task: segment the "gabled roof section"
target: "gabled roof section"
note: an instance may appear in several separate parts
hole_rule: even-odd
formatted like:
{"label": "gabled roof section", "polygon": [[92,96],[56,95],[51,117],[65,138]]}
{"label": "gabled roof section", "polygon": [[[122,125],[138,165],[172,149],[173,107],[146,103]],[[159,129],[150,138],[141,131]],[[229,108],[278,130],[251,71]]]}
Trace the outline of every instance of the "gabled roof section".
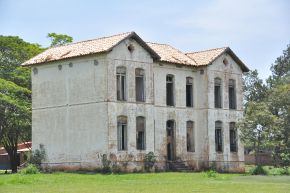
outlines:
{"label": "gabled roof section", "polygon": [[27,66],[49,62],[54,61],[70,58],[87,55],[107,52],[111,51],[114,47],[124,40],[130,38],[135,39],[143,48],[149,52],[153,59],[160,59],[159,55],[148,46],[135,32],[129,32],[107,37],[104,37],[96,39],[78,42],[50,48],[38,55],[23,63],[22,66]]}
{"label": "gabled roof section", "polygon": [[153,49],[160,57],[160,61],[171,63],[187,65],[196,66],[197,64],[195,61],[182,52],[176,49],[171,46],[166,44],[162,44],[154,43],[147,42],[147,45]]}
{"label": "gabled roof section", "polygon": [[223,48],[218,48],[207,50],[195,52],[187,53],[185,54],[188,56],[196,62],[198,66],[206,66],[210,64],[214,61],[220,56],[225,53],[229,54],[240,67],[241,68],[243,72],[248,72],[249,70],[248,68],[236,55],[229,47],[221,47]]}

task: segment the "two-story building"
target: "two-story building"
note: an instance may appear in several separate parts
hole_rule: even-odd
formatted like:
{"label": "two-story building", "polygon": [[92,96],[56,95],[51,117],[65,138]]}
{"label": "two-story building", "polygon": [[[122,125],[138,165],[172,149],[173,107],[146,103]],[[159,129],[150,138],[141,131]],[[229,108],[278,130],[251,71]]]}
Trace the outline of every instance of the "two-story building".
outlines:
{"label": "two-story building", "polygon": [[38,149],[40,144],[44,145],[47,155],[45,166],[53,168],[68,168],[73,169],[102,167],[102,155],[106,154],[109,160],[126,171],[142,170],[144,155],[149,152],[153,152],[157,157],[156,169],[165,170],[169,163],[182,162],[195,170],[201,170],[213,165],[222,171],[244,171],[244,151],[235,124],[243,115],[242,102],[242,73],[249,71],[245,64],[227,47],[198,52],[184,53],[168,45],[144,42],[134,31],[117,35],[79,42],[51,48],[22,64],[24,66],[30,66],[32,70],[32,135],[33,149]]}

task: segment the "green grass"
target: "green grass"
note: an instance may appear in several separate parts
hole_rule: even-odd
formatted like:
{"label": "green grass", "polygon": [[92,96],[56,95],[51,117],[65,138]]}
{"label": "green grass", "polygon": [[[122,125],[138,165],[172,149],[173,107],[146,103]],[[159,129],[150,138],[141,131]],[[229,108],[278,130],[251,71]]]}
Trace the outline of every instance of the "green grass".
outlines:
{"label": "green grass", "polygon": [[210,177],[205,173],[161,173],[139,174],[108,175],[96,174],[56,173],[51,174],[44,174],[24,175],[18,174],[0,175],[0,192],[3,193],[83,193],[106,192],[119,193],[144,192],[153,193],[174,192],[183,193],[190,192],[229,193],[237,192],[246,193],[248,192],[263,193],[269,192],[282,193],[290,192],[290,176],[251,176],[235,174],[219,174],[215,177]]}

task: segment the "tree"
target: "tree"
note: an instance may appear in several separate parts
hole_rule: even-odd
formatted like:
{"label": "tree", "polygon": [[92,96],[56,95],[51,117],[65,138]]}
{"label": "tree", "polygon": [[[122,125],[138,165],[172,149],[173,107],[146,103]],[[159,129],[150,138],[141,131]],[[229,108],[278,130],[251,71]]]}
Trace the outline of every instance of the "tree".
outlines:
{"label": "tree", "polygon": [[261,164],[259,159],[258,154],[262,149],[268,149],[273,147],[275,143],[274,138],[279,122],[276,116],[275,116],[270,112],[268,107],[266,103],[262,102],[249,102],[244,118],[238,123],[238,127],[241,132],[240,136],[242,141],[253,148],[255,155],[255,161],[257,165]]}
{"label": "tree", "polygon": [[4,36],[0,35],[0,77],[7,80],[12,81],[21,86],[28,88],[30,88],[30,69],[18,66],[25,61],[45,50],[41,48],[39,44],[33,44],[26,42],[20,38],[16,36]]}
{"label": "tree", "polygon": [[26,141],[31,139],[31,94],[30,87],[31,89],[30,76],[30,69],[20,67],[19,65],[30,58],[43,51],[44,49],[37,44],[32,44],[24,41],[16,36],[0,36],[0,144],[3,145],[9,156],[12,169],[12,172],[17,172],[17,144],[22,141]]}
{"label": "tree", "polygon": [[50,33],[48,33],[47,37],[51,39],[51,43],[50,47],[62,45],[69,43],[71,43],[73,40],[74,39],[70,36],[62,34]]}
{"label": "tree", "polygon": [[242,132],[242,137],[245,145],[254,147],[256,155],[256,159],[258,159],[257,154],[261,149],[270,147],[277,160],[282,161],[286,164],[290,161],[290,139],[289,141],[290,134],[290,45],[288,45],[286,50],[283,51],[283,55],[277,58],[271,69],[273,74],[267,80],[267,85],[263,84],[263,81],[258,76],[257,70],[249,72],[244,78],[245,100],[245,116],[243,120],[240,124],[240,128]]}
{"label": "tree", "polygon": [[275,158],[280,161],[285,165],[289,164],[290,156],[290,113],[290,44],[288,44],[287,49],[283,51],[283,55],[279,56],[271,67],[272,75],[267,80],[270,90],[268,99],[268,103],[273,114],[282,120],[282,122],[279,128],[279,131],[275,137],[277,142],[275,150],[273,153]]}
{"label": "tree", "polygon": [[19,86],[12,82],[0,78],[0,122],[1,120],[0,126],[1,144],[3,145],[9,156],[11,165],[12,172],[17,172],[17,145],[19,141],[26,141],[30,139],[31,133],[31,91],[25,88]]}
{"label": "tree", "polygon": [[275,64],[272,64],[271,68],[272,74],[274,78],[278,78],[282,77],[286,75],[290,75],[289,73],[290,71],[290,44],[288,44],[286,50],[283,51],[283,55],[278,57],[275,62]]}
{"label": "tree", "polygon": [[258,72],[255,68],[255,70],[247,72],[243,77],[243,82],[244,98],[245,106],[246,106],[248,102],[252,101],[259,102],[263,101],[266,98],[267,94],[267,87],[263,82],[263,80],[259,78],[258,73]]}

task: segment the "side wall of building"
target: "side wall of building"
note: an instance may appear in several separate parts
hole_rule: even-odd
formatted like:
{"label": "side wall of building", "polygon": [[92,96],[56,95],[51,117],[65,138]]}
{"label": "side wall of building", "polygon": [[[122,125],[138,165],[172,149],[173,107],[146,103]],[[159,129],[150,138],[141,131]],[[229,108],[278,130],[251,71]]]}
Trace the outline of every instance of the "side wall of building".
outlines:
{"label": "side wall of building", "polygon": [[102,152],[106,153],[108,148],[106,142],[108,138],[107,125],[107,72],[106,63],[103,56],[99,56],[81,57],[77,59],[73,59],[51,63],[46,65],[39,65],[32,68],[32,99],[33,103],[32,106],[33,110],[32,115],[32,132],[33,150],[38,149],[40,144],[44,145],[46,151],[47,157],[46,163],[50,163],[50,166],[57,167],[94,167],[100,163]]}
{"label": "side wall of building", "polygon": [[[227,54],[223,54],[218,58],[210,65],[209,64],[207,72],[208,76],[208,102],[209,106],[208,111],[208,122],[209,144],[209,161],[217,165],[220,170],[229,171],[235,171],[242,172],[244,169],[244,149],[239,137],[237,142],[238,144],[237,148],[237,152],[230,152],[230,137],[229,126],[231,122],[236,123],[243,115],[243,107],[242,100],[243,102],[242,70],[234,60]],[[215,145],[215,121],[222,121],[223,151],[221,152],[216,152]],[[222,101],[222,108],[215,108],[214,101],[214,94],[215,78],[221,78]],[[236,105],[236,109],[229,109],[229,80],[231,79],[235,81]]]}
{"label": "side wall of building", "polygon": [[[145,154],[151,151],[154,151],[154,111],[153,104],[154,100],[153,93],[153,60],[149,53],[138,43],[132,39],[127,39],[115,47],[113,49],[106,57],[108,74],[108,143],[108,155],[111,160],[125,170],[132,171],[135,169],[140,170],[143,168],[143,159]],[[117,119],[119,116],[123,116],[127,118],[127,150],[118,150],[118,146]],[[118,67],[125,67],[126,71],[126,90],[125,88],[126,101],[121,101],[117,100],[117,84],[116,71]],[[139,115],[145,118],[145,150],[137,150],[136,139],[136,119]],[[136,100],[135,69],[144,69],[144,84],[145,102],[137,102]],[[127,48],[130,46],[131,51]]]}
{"label": "side wall of building", "polygon": [[[174,140],[175,152],[177,160],[186,161],[189,165],[195,169],[199,169],[203,160],[207,159],[207,109],[207,91],[204,83],[205,83],[207,79],[206,74],[203,73],[205,69],[196,69],[192,67],[187,67],[178,65],[162,63],[154,63],[154,69],[155,111],[155,145],[156,149],[155,150],[165,162],[167,159],[167,135],[166,124],[168,120],[173,120],[175,123],[175,135]],[[166,75],[174,75],[174,94],[175,106],[167,106],[166,101]],[[192,121],[194,126],[194,152],[187,152],[187,127],[186,125],[187,121]],[[186,107],[186,78],[188,77],[192,78],[193,82],[193,107]]]}

